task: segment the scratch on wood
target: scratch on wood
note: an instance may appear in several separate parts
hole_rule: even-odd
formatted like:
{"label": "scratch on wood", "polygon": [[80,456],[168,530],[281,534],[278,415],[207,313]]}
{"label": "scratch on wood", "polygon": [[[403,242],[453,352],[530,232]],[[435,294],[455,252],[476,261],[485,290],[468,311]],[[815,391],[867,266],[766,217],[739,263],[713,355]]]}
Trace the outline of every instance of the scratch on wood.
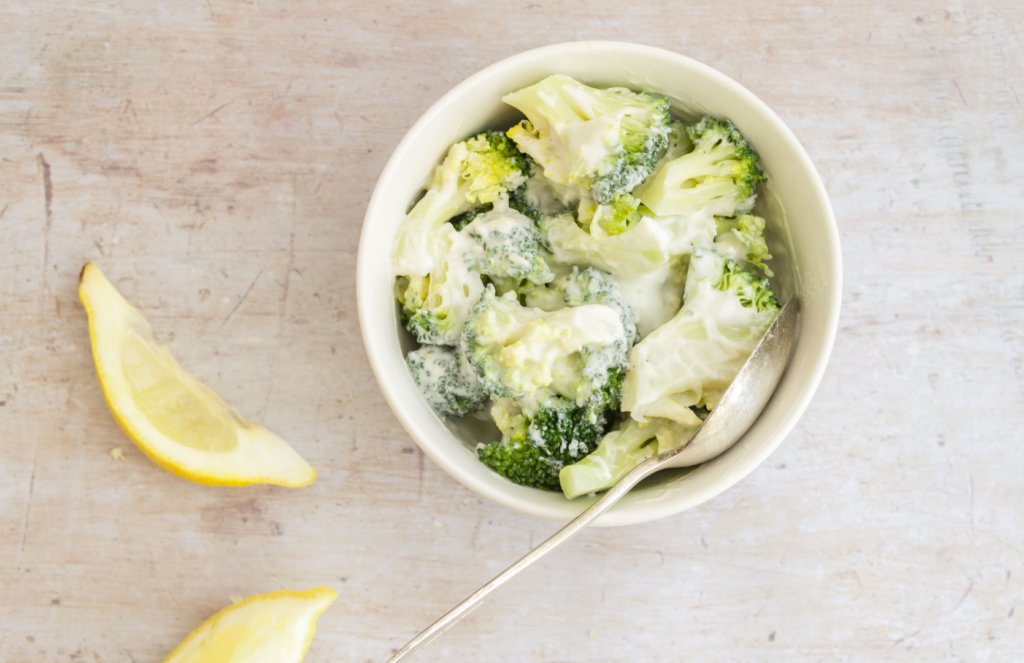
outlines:
{"label": "scratch on wood", "polygon": [[37,458],[37,447],[33,444],[33,456],[29,490],[23,523],[23,534],[19,550],[19,567],[23,560],[23,554],[27,539],[32,501],[34,490],[34,482],[36,470]]}
{"label": "scratch on wood", "polygon": [[418,496],[421,500],[423,496],[425,467],[425,455],[422,449],[417,448],[418,464]]}
{"label": "scratch on wood", "polygon": [[126,102],[125,109],[122,116],[130,111],[137,127],[141,130],[141,123],[140,123],[132,101],[129,97]]}
{"label": "scratch on wood", "polygon": [[52,213],[52,201],[53,193],[52,189],[51,168],[44,156],[40,151],[37,157],[37,163],[42,174],[43,184],[45,217],[44,226],[44,253],[43,268],[44,280],[49,266],[50,257],[49,232],[51,227]]}
{"label": "scratch on wood", "polygon": [[45,228],[49,231],[52,213],[52,189],[51,168],[42,153],[39,153],[37,158],[43,177],[45,212]]}
{"label": "scratch on wood", "polygon": [[961,606],[972,591],[975,583],[971,581],[968,587],[957,603],[954,607],[950,612],[955,612]]}
{"label": "scratch on wood", "polygon": [[200,118],[191,124],[190,126],[194,126],[207,119],[212,117],[221,110],[229,105],[233,103],[234,99],[216,108]]}
{"label": "scratch on wood", "polygon": [[894,647],[897,646],[906,640],[910,639],[915,637],[921,633],[922,629],[918,629],[918,630],[910,634],[904,636],[895,641],[892,646]]}
{"label": "scratch on wood", "polygon": [[956,79],[953,79],[954,84],[965,106],[968,107],[968,104],[964,95]]}
{"label": "scratch on wood", "polygon": [[228,323],[235,313],[241,306],[249,295],[257,281],[258,281],[266,266],[266,264],[264,264],[248,288],[243,295],[240,300],[225,319],[220,328],[222,328]]}
{"label": "scratch on wood", "polygon": [[290,276],[294,266],[294,255],[295,233],[290,234],[289,257],[287,264],[282,298],[279,313],[281,320],[285,318],[287,310],[287,303],[290,287]]}

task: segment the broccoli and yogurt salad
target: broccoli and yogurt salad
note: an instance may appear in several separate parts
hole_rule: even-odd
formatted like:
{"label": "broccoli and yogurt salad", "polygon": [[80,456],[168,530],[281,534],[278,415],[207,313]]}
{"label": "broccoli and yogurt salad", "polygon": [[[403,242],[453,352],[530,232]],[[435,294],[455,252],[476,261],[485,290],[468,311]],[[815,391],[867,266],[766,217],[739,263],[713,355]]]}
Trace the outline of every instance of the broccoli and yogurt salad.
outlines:
{"label": "broccoli and yogurt salad", "polygon": [[691,125],[672,117],[667,99],[622,88],[595,89],[560,74],[502,98],[527,118],[504,132],[488,131],[453,145],[422,197],[401,224],[391,257],[402,323],[421,345],[405,358],[425,401],[442,417],[490,417],[501,434],[500,439],[481,440],[476,450],[481,461],[515,483],[543,489],[561,489],[569,499],[609,488],[645,458],[686,444],[715,405],[778,313],[780,307],[770,284],[764,219],[751,214],[763,176],[756,153],[730,121],[706,117]]}

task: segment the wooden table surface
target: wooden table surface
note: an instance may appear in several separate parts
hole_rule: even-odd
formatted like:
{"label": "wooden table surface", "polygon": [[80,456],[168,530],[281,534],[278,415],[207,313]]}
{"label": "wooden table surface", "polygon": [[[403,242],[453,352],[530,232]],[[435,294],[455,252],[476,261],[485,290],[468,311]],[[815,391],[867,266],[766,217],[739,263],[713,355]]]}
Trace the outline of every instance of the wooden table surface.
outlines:
{"label": "wooden table surface", "polygon": [[[395,419],[376,386],[361,345],[354,294],[356,248],[368,194],[391,151],[418,116],[454,84],[490,63],[531,47],[580,39],[623,39],[669,48],[716,67],[754,91],[795,131],[821,173],[839,220],[845,270],[842,320],[829,368],[811,407],[782,447],[740,485],[699,508],[655,523],[588,532],[517,580],[421,655],[421,661],[1019,661],[1024,659],[1024,221],[1024,4],[1011,0],[948,2],[658,2],[514,3],[507,8],[462,2],[359,3],[344,0],[4,1],[0,3],[0,517],[0,662],[139,663],[160,660],[193,628],[236,596],[329,584],[341,595],[323,617],[307,661],[382,661],[416,632],[557,528],[478,499],[423,456]],[[76,294],[78,272],[93,260],[148,318],[184,366],[251,417],[287,438],[320,472],[311,488],[211,488],[191,484],[158,470],[122,436],[103,403],[90,357],[86,318]]]}

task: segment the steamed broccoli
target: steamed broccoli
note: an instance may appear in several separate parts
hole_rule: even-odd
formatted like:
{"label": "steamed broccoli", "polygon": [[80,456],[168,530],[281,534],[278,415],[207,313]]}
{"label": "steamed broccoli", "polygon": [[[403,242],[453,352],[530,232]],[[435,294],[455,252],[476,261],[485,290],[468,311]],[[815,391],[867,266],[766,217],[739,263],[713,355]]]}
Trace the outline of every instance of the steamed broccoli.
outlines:
{"label": "steamed broccoli", "polygon": [[580,198],[588,197],[600,203],[609,203],[617,196],[629,192],[649,175],[667,145],[670,121],[668,100],[621,88],[595,89],[562,75],[553,75],[534,85],[503,97],[503,101],[517,108],[527,116],[526,120],[509,130],[508,135],[542,167],[547,178],[559,184],[576,186]]}
{"label": "steamed broccoli", "polygon": [[766,276],[770,277],[774,276],[773,271],[763,262],[771,259],[763,234],[765,227],[765,222],[763,218],[751,215],[745,215],[735,218],[715,217],[718,235],[714,240],[717,250],[738,263],[742,263],[752,268],[761,269]]}
{"label": "steamed broccoli", "polygon": [[622,408],[640,423],[652,416],[672,419],[684,425],[692,425],[699,420],[690,408],[697,406],[712,410],[779,312],[779,304],[767,280],[758,278],[744,271],[732,260],[722,257],[712,248],[695,248],[688,270],[682,309],[671,321],[657,328],[632,349],[623,389]]}
{"label": "steamed broccoli", "polygon": [[559,396],[543,397],[539,403],[528,403],[525,410],[520,402],[497,398],[491,413],[503,435],[502,440],[493,442],[478,449],[480,460],[517,484],[547,489],[556,489],[559,485],[559,471],[565,466],[577,462],[595,449],[606,427],[606,419],[601,411],[593,412]]}
{"label": "steamed broccoli", "polygon": [[620,235],[636,225],[642,217],[642,213],[639,209],[640,201],[627,194],[616,196],[610,203],[601,204],[588,200],[580,203],[577,213],[577,220],[583,229],[596,237]]}
{"label": "steamed broccoli", "polygon": [[613,377],[611,369],[624,364],[623,357],[631,342],[633,331],[625,329],[619,311],[605,304],[586,304],[551,312],[523,307],[514,292],[497,298],[492,285],[488,285],[463,331],[462,346],[470,363],[476,368],[485,392],[499,397],[517,399],[531,398],[551,390],[582,405],[593,400],[595,392]]}
{"label": "steamed broccoli", "polygon": [[751,211],[754,203],[757,184],[766,180],[758,164],[759,157],[731,122],[704,117],[698,124],[687,128],[688,136],[694,145],[693,151],[661,165],[655,173],[633,192],[649,209],[662,216],[689,214],[697,212],[720,216],[733,216]]}
{"label": "steamed broccoli", "polygon": [[744,270],[733,260],[720,254],[717,247],[695,249],[689,265],[683,299],[687,303],[696,296],[701,285],[706,283],[715,289],[733,296],[743,307],[750,308],[757,312],[778,312],[779,303],[768,279],[758,277]]}
{"label": "steamed broccoli", "polygon": [[671,259],[669,251],[670,235],[658,222],[648,217],[643,217],[633,226],[620,234],[596,236],[582,229],[568,212],[560,215],[542,218],[539,225],[546,248],[551,252],[553,262],[565,265],[580,265],[591,266],[618,276],[630,277],[650,273]]}
{"label": "steamed broccoli", "polygon": [[548,311],[553,311],[566,307],[578,306],[586,304],[600,304],[608,306],[618,311],[623,328],[626,332],[625,344],[622,350],[626,352],[631,348],[637,336],[634,310],[629,306],[622,292],[616,283],[598,270],[590,267],[580,268],[574,265],[572,272],[543,287],[528,289],[524,293],[528,305]]}
{"label": "steamed broccoli", "polygon": [[688,126],[678,120],[674,120],[670,123],[668,135],[668,146],[656,165],[655,170],[658,170],[663,164],[676,159],[694,150],[694,144],[688,131]]}
{"label": "steamed broccoli", "polygon": [[450,253],[454,228],[448,222],[451,218],[476,206],[494,202],[500,195],[524,185],[528,165],[526,159],[506,137],[497,132],[486,132],[452,146],[443,164],[437,168],[434,179],[424,196],[402,222],[391,258],[394,271],[398,276],[396,295],[403,306],[403,319],[421,343],[456,344],[466,316],[482,290],[479,275],[470,274],[464,264],[452,264]]}
{"label": "steamed broccoli", "polygon": [[[508,192],[508,206],[536,222],[543,216],[561,213],[578,204],[580,199],[571,188],[558,185],[547,179],[529,156],[522,154],[526,164],[526,180],[522,185]],[[488,203],[469,210],[451,219],[451,223],[456,230],[461,230],[479,215],[492,211],[494,204]]]}
{"label": "steamed broccoli", "polygon": [[462,354],[451,348],[427,345],[407,354],[406,361],[415,382],[431,407],[441,415],[463,416],[482,409],[487,399],[476,373]]}
{"label": "steamed broccoli", "polygon": [[488,131],[452,146],[425,194],[400,225],[391,259],[402,322],[423,345],[405,358],[412,376],[432,409],[444,416],[464,416],[486,408],[502,435],[476,447],[481,461],[518,484],[563,491],[568,498],[607,489],[645,458],[686,443],[712,410],[780,309],[770,284],[764,219],[752,215],[757,183],[765,181],[756,153],[730,121],[705,117],[691,127],[670,117],[668,100],[622,88],[595,89],[559,74],[502,98],[527,118],[504,133]]}
{"label": "steamed broccoli", "polygon": [[611,488],[628,472],[648,458],[683,445],[695,434],[697,427],[687,427],[665,419],[652,419],[647,425],[628,419],[603,437],[594,451],[580,461],[562,468],[559,473],[560,485],[567,498],[573,498]]}
{"label": "steamed broccoli", "polygon": [[492,211],[476,216],[461,232],[475,243],[472,259],[478,272],[494,279],[509,279],[515,282],[526,280],[536,284],[546,283],[554,278],[540,254],[541,236],[531,219],[510,207],[507,197],[503,195],[494,203]]}

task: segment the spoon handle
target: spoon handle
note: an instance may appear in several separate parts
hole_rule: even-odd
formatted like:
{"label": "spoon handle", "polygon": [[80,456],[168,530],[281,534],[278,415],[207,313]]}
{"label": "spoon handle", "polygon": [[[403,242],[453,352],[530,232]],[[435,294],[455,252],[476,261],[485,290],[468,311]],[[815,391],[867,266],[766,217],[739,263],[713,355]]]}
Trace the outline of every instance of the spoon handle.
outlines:
{"label": "spoon handle", "polygon": [[412,656],[463,618],[482,603],[487,596],[545,555],[567,541],[615,504],[640,481],[663,466],[674,455],[670,452],[647,459],[635,467],[602,497],[590,507],[546,540],[495,577],[414,638],[386,662],[394,663],[410,660]]}

